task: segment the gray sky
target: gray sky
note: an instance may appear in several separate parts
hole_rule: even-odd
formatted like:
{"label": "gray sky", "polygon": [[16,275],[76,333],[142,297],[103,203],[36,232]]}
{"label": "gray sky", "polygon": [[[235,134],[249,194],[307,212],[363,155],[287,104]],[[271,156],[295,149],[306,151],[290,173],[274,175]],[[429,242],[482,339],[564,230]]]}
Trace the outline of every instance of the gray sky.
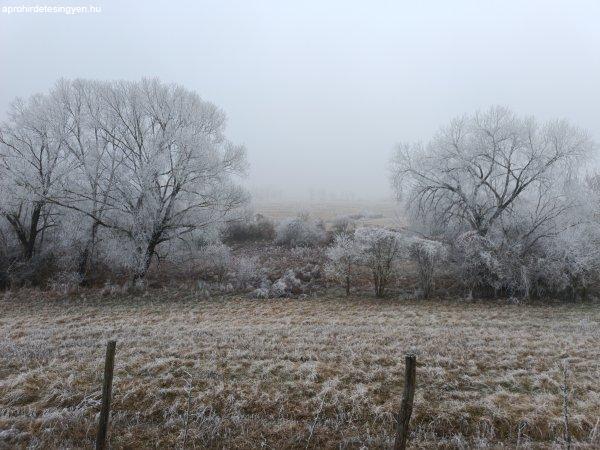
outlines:
{"label": "gray sky", "polygon": [[250,166],[247,186],[282,188],[287,195],[307,196],[310,189],[353,193],[360,197],[389,197],[386,164],[396,141],[424,140],[453,116],[499,103],[520,112],[541,118],[564,117],[589,130],[596,139],[600,138],[600,1],[256,1],[143,1],[35,2],[0,0],[0,7],[25,5],[100,6],[100,14],[0,13],[0,106],[3,114],[12,98],[48,90],[57,78],[134,79],[156,75],[164,81],[180,83],[223,108],[228,116],[228,137],[247,146]]}

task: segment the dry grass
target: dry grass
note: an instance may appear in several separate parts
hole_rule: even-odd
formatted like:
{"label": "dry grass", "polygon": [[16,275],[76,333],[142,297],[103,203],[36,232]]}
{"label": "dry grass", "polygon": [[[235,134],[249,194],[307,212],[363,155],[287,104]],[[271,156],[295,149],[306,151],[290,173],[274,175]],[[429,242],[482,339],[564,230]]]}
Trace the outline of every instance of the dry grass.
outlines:
{"label": "dry grass", "polygon": [[137,297],[103,298],[90,292],[66,299],[25,291],[0,298],[0,447],[76,448],[92,446],[100,396],[102,363],[106,340],[118,339],[110,438],[112,448],[181,448],[190,399],[187,447],[268,448],[389,448],[402,389],[403,353],[414,349],[418,354],[417,391],[413,420],[412,444],[421,448],[523,447],[558,447],[563,432],[561,383],[563,378],[561,359],[570,358],[570,429],[579,447],[600,447],[598,424],[600,413],[600,312],[597,305],[518,306],[489,303],[324,298],[304,300],[250,300],[229,298],[200,302],[191,290],[153,290]]}
{"label": "dry grass", "polygon": [[272,219],[277,221],[287,217],[294,217],[300,212],[308,212],[312,217],[320,219],[326,222],[330,222],[337,217],[361,213],[366,211],[383,216],[379,218],[369,218],[361,219],[359,223],[365,226],[386,226],[384,227],[397,226],[401,221],[397,204],[392,201],[378,200],[380,201],[340,201],[316,201],[312,202],[308,201],[303,202],[299,201],[261,202],[257,202],[255,205],[256,212],[260,213]]}

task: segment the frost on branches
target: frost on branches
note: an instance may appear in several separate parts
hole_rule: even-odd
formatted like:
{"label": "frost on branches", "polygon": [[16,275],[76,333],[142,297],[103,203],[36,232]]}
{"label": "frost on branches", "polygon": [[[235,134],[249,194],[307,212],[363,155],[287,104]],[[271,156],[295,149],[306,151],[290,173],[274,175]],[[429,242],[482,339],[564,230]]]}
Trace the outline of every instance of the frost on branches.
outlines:
{"label": "frost on branches", "polygon": [[427,239],[417,238],[413,238],[409,241],[408,248],[409,256],[417,265],[419,284],[423,298],[429,298],[432,294],[434,290],[434,279],[436,267],[442,263],[446,259],[447,253],[447,249],[442,243]]}
{"label": "frost on branches", "polygon": [[308,214],[302,214],[297,217],[284,219],[275,227],[275,242],[280,245],[284,245],[290,247],[309,247],[318,245],[324,242],[326,238],[326,233],[322,222],[311,219]]}
{"label": "frost on branches", "polygon": [[358,273],[361,261],[360,249],[352,234],[337,234],[332,246],[327,249],[326,254],[329,261],[326,267],[328,275],[344,284],[346,295],[349,296],[353,281]]}
{"label": "frost on branches", "polygon": [[47,94],[33,96],[29,101],[16,101],[0,132],[0,161],[3,197],[0,201],[0,213],[8,224],[24,258],[28,259],[41,252],[55,230],[59,229],[67,211],[76,212],[86,229],[80,240],[78,270],[85,274],[103,245],[111,255],[118,249],[123,255],[118,259],[129,266],[134,278],[144,278],[154,257],[159,256],[162,247],[176,239],[192,239],[204,229],[226,220],[229,214],[246,201],[246,195],[235,181],[245,168],[245,148],[233,144],[225,136],[225,115],[220,109],[181,86],[164,84],[155,79],[145,79],[139,82],[107,82],[83,80],[61,81]]}
{"label": "frost on branches", "polygon": [[[578,239],[585,239],[581,231],[584,226],[589,230],[597,220],[584,209],[594,191],[586,181],[585,169],[595,150],[594,144],[584,131],[564,121],[549,121],[541,125],[531,117],[519,117],[506,108],[494,107],[486,111],[458,118],[440,130],[428,144],[403,144],[399,146],[392,162],[392,179],[398,198],[404,202],[412,227],[427,235],[436,236],[450,244],[452,261],[458,278],[468,290],[479,295],[538,295],[542,292],[559,294],[580,292],[580,284],[589,278],[576,261],[594,266],[595,251],[588,246],[578,244]],[[551,268],[561,282],[553,283],[542,267]]]}

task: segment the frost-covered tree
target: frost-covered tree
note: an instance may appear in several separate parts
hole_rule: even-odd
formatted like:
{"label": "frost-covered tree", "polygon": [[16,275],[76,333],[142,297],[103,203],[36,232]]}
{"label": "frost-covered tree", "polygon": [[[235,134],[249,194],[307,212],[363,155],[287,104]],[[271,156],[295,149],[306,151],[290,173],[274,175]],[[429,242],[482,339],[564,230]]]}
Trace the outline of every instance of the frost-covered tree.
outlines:
{"label": "frost-covered tree", "polygon": [[588,160],[595,146],[586,133],[564,121],[550,121],[540,125],[532,118],[520,118],[505,108],[495,107],[484,112],[455,119],[426,145],[401,145],[395,154],[392,165],[392,180],[399,198],[403,199],[413,226],[428,234],[434,234],[451,244],[453,261],[459,278],[469,290],[484,294],[528,295],[535,291],[532,287],[538,285],[536,265],[538,261],[551,257],[555,241],[574,234],[583,221],[579,209],[582,199],[580,191],[582,163]]}
{"label": "frost-covered tree", "polygon": [[383,297],[388,286],[398,268],[398,264],[403,252],[403,238],[399,233],[381,228],[374,228],[360,227],[355,232],[355,238],[360,254],[360,259],[361,265],[365,266],[371,273],[376,297]]}
{"label": "frost-covered tree", "polygon": [[506,108],[494,107],[486,111],[455,119],[447,126],[441,129],[428,144],[399,145],[392,161],[392,181],[399,198],[404,198],[408,210],[412,216],[438,229],[462,232],[472,230],[484,236],[499,223],[502,217],[525,202],[536,208],[535,216],[526,232],[532,231],[563,212],[560,184],[568,180],[572,167],[592,149],[592,142],[586,133],[564,121],[550,121],[541,125],[532,118],[520,118]]}
{"label": "frost-covered tree", "polygon": [[360,249],[353,235],[343,233],[336,236],[332,245],[327,249],[326,254],[329,260],[326,269],[329,274],[336,279],[340,280],[344,284],[346,295],[350,295],[351,286],[354,279],[357,275],[361,261]]}
{"label": "frost-covered tree", "polygon": [[72,212],[79,212],[80,227],[87,231],[81,236],[77,269],[81,277],[85,276],[93,264],[93,259],[97,250],[100,226],[107,217],[110,199],[117,169],[121,157],[119,148],[112,145],[107,134],[103,129],[101,118],[103,114],[101,99],[101,83],[82,80],[60,80],[50,94],[51,99],[62,112],[66,125],[64,142],[67,150],[67,157],[73,161],[73,170],[64,178],[60,195],[53,199],[58,205],[70,207]]}
{"label": "frost-covered tree", "polygon": [[114,234],[126,238],[131,244],[130,262],[136,278],[144,277],[161,244],[176,239],[187,238],[206,227],[225,219],[230,212],[246,201],[246,194],[235,182],[235,176],[243,172],[245,165],[245,149],[232,143],[224,137],[225,115],[221,110],[181,86],[164,84],[155,79],[145,79],[140,82],[95,82],[80,80],[72,83],[64,82],[56,88],[70,119],[69,150],[79,164],[66,184],[61,205],[77,210],[91,219],[91,240],[96,227],[102,227]]}
{"label": "frost-covered tree", "polygon": [[65,123],[63,111],[46,95],[34,95],[28,100],[17,99],[11,106],[8,113],[8,120],[0,126],[0,186],[2,194],[0,201],[0,214],[8,223],[20,246],[23,257],[28,260],[39,250],[46,232],[55,225],[55,211],[50,200],[56,196],[62,180],[72,167],[65,144]]}
{"label": "frost-covered tree", "polygon": [[434,288],[434,279],[436,267],[440,265],[446,256],[446,248],[441,242],[416,237],[411,239],[408,245],[408,250],[410,258],[416,263],[418,272],[419,284],[423,298],[429,298],[433,292]]}
{"label": "frost-covered tree", "polygon": [[36,95],[26,102],[18,101],[12,106],[8,120],[0,129],[0,169],[3,197],[0,201],[0,213],[10,226],[21,245],[25,258],[31,258],[47,229],[57,225],[59,216],[73,220],[73,212],[78,214],[78,244],[73,246],[80,253],[79,272],[86,273],[99,242],[103,240],[104,254],[120,254],[120,261],[131,268],[134,278],[144,277],[152,260],[162,246],[175,240],[197,241],[207,228],[213,228],[228,217],[229,213],[246,201],[246,193],[236,184],[236,177],[242,173],[246,164],[244,148],[233,144],[225,138],[225,114],[216,106],[201,99],[197,94],[177,85],[166,85],[154,79],[139,82],[61,81],[46,95]]}

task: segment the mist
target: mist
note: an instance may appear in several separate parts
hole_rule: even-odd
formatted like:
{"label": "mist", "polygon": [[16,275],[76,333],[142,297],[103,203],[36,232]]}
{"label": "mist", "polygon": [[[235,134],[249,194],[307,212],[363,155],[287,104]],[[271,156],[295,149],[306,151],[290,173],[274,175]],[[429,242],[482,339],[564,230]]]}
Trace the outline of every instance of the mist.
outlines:
{"label": "mist", "polygon": [[[60,78],[122,79],[135,80],[148,76],[183,85],[222,108],[228,116],[227,135],[232,141],[246,145],[249,164],[245,185],[260,197],[274,191],[279,196],[304,199],[328,197],[391,198],[387,165],[396,142],[425,140],[452,117],[498,104],[540,119],[565,118],[586,129],[598,140],[600,111],[600,3],[592,1],[477,2],[473,1],[437,2],[326,2],[224,1],[176,2],[149,1],[134,3],[97,1],[98,14],[0,13],[1,109],[3,118],[12,99],[46,91]],[[3,0],[0,6],[14,5]]]}

